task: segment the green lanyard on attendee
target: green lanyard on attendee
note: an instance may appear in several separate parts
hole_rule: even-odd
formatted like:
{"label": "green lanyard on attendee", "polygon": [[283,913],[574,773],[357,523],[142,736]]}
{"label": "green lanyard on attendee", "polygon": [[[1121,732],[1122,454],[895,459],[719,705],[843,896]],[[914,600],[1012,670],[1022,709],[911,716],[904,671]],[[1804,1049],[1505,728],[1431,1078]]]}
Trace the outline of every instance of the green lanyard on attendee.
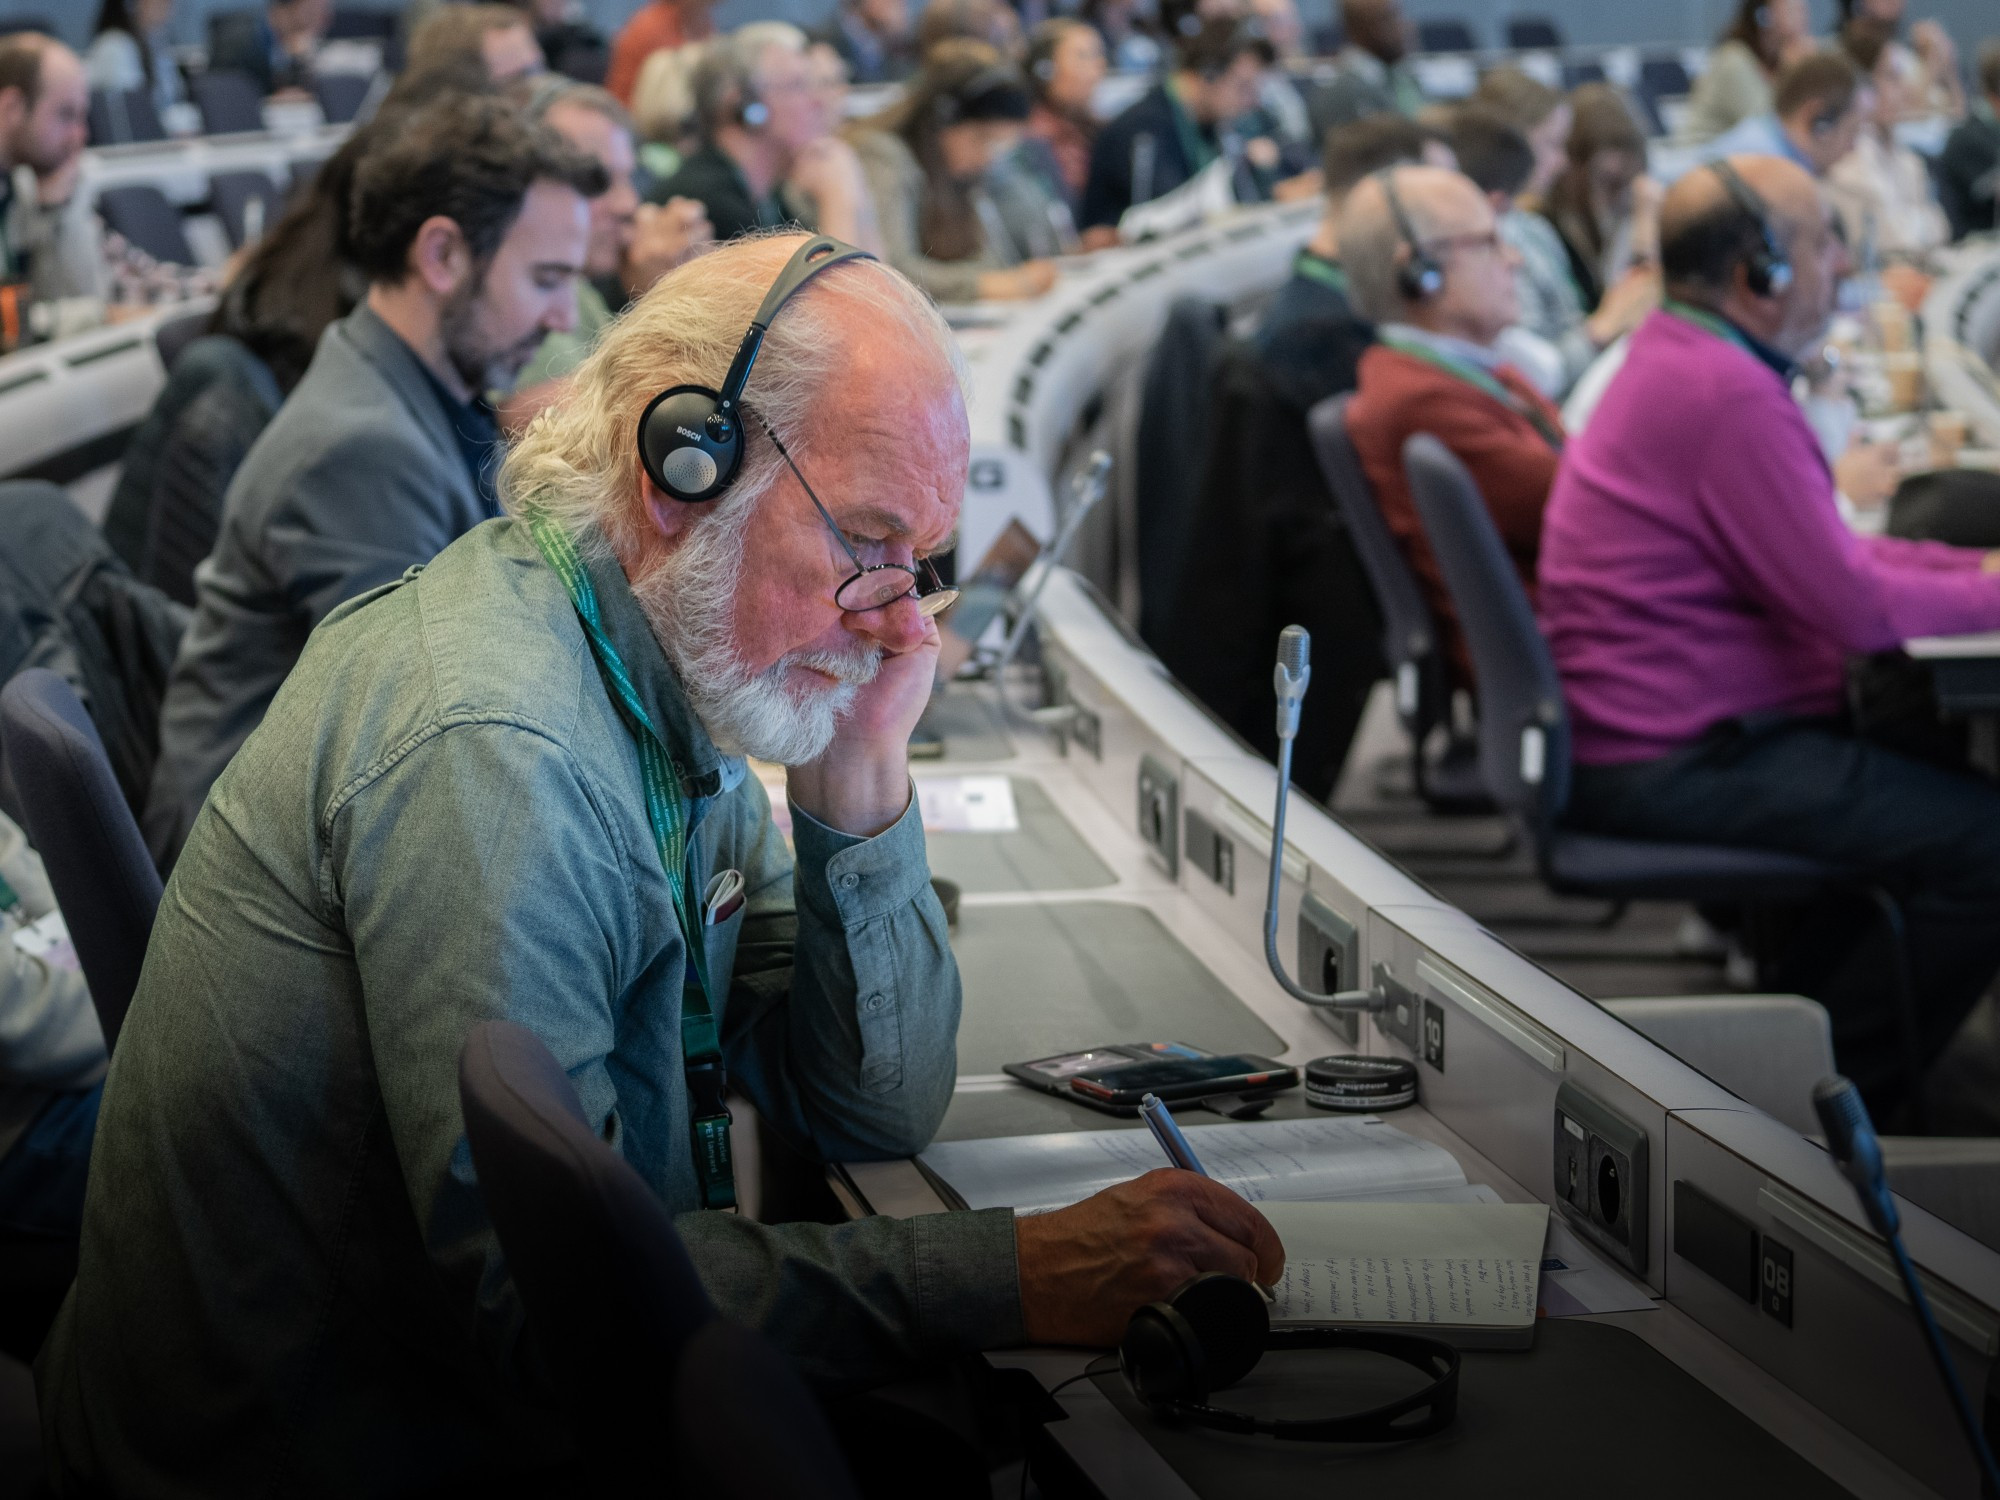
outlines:
{"label": "green lanyard on attendee", "polygon": [[604,629],[594,587],[569,534],[544,516],[534,514],[527,522],[533,540],[568,592],[602,674],[639,750],[647,813],[695,981],[684,984],[681,1030],[684,1069],[688,1083],[692,1150],[705,1208],[732,1209],[736,1202],[725,1093],[727,1080],[713,1010],[703,934],[688,893],[686,815],[669,753],[620,656]]}
{"label": "green lanyard on attendee", "polygon": [[1388,333],[1380,333],[1379,338],[1384,345],[1425,362],[1471,385],[1528,421],[1554,450],[1561,452],[1564,446],[1564,435],[1537,407],[1483,369],[1469,363],[1451,358],[1428,345]]}
{"label": "green lanyard on attendee", "polygon": [[1673,316],[1713,334],[1748,352],[1755,353],[1742,333],[1724,318],[1710,311],[1674,298],[1665,298],[1662,303],[1663,310]]}
{"label": "green lanyard on attendee", "polygon": [[1349,280],[1347,274],[1339,264],[1306,248],[1301,248],[1295,257],[1293,268],[1295,274],[1323,285],[1344,296],[1349,292]]}
{"label": "green lanyard on attendee", "polygon": [[1203,135],[1181,98],[1173,79],[1169,76],[1162,84],[1180,142],[1188,163],[1190,178],[1209,166],[1220,153]]}

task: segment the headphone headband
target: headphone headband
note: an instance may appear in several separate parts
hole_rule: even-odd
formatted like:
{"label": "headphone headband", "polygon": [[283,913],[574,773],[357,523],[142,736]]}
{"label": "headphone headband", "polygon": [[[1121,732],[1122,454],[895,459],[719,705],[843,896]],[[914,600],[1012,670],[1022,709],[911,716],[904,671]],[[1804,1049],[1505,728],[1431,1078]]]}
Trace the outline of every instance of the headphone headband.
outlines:
{"label": "headphone headband", "polygon": [[1718,157],[1708,163],[1710,171],[1721,182],[1737,208],[1754,222],[1761,246],[1753,251],[1746,265],[1746,278],[1751,292],[1763,297],[1781,295],[1790,288],[1793,277],[1793,269],[1785,252],[1779,244],[1770,226],[1768,207],[1763,199],[1725,157]]}
{"label": "headphone headband", "polygon": [[1379,169],[1374,175],[1381,185],[1397,232],[1410,251],[1409,259],[1397,269],[1398,288],[1409,301],[1420,302],[1433,298],[1443,289],[1444,273],[1442,266],[1425,250],[1395,186],[1396,167],[1392,165]]}

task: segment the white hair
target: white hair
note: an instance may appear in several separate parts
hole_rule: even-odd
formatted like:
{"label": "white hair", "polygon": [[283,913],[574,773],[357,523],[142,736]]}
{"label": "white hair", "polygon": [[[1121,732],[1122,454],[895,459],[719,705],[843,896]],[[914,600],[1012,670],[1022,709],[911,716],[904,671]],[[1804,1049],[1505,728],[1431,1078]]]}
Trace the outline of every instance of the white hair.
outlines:
{"label": "white hair", "polygon": [[718,125],[726,122],[736,106],[758,91],[765,57],[773,49],[803,57],[810,43],[801,29],[783,20],[750,22],[705,44],[691,74],[691,89],[696,119],[704,134],[712,136]]}

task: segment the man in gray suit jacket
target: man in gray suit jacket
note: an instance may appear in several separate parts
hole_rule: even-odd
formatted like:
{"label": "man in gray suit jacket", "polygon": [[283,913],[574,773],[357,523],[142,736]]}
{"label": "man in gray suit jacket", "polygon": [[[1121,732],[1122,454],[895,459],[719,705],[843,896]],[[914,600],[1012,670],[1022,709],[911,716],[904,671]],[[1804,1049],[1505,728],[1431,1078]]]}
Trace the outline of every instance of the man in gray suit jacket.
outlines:
{"label": "man in gray suit jacket", "polygon": [[547,334],[573,325],[576,281],[587,254],[588,198],[604,188],[602,167],[496,99],[449,96],[426,109],[358,168],[353,209],[355,259],[371,283],[366,301],[324,335],[306,375],[248,454],[229,489],[216,548],[196,572],[197,609],[163,704],[160,753],[146,815],[148,841],[162,863],[174,860],[214,779],[257,725],[316,625],[337,605],[429,561],[453,539],[498,512],[491,484],[499,434],[485,393],[507,387]]}

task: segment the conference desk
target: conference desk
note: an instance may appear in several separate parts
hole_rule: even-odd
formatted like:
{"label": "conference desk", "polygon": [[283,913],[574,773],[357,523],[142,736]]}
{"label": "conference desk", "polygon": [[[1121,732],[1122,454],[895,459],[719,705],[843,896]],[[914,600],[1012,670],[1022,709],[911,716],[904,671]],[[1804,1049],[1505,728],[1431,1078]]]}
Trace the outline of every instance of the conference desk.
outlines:
{"label": "conference desk", "polygon": [[[1045,1431],[1061,1466],[1104,1495],[1225,1496],[1359,1477],[1408,1493],[1632,1494],[1970,1496],[1978,1487],[1915,1326],[1846,1184],[1823,1149],[1725,1090],[1546,974],[1317,808],[1295,800],[1282,856],[1280,949],[1292,961],[1308,892],[1354,929],[1345,984],[1380,982],[1396,1003],[1377,1018],[1327,1021],[1286,998],[1262,963],[1262,903],[1275,775],[1187,698],[1119,618],[1130,549],[1129,463],[1126,490],[1079,574],[1056,570],[1039,609],[1040,669],[1017,668],[1008,684],[956,682],[931,713],[946,752],[917,775],[1003,774],[1013,781],[1022,826],[1012,833],[934,835],[933,868],[964,887],[953,941],[966,989],[957,1088],[939,1135],[945,1141],[1104,1128],[1116,1122],[1013,1083],[1003,1064],[1108,1042],[1169,1039],[1262,1052],[1296,1064],[1331,1052],[1406,1057],[1418,1064],[1419,1103],[1387,1120],[1440,1146],[1505,1201],[1558,1203],[1554,1145],[1557,1090],[1579,1087],[1644,1137],[1648,1154],[1631,1265],[1594,1246],[1631,1310],[1542,1321],[1533,1351],[1468,1354],[1459,1425],[1435,1440],[1381,1450],[1329,1448],[1166,1428],[1133,1404],[1114,1375],[1067,1386]],[[1278,284],[1312,214],[1278,209],[1100,258],[1069,273],[1045,303],[966,315],[975,477],[966,499],[967,556],[1014,511],[1046,535],[1066,473],[1096,444],[1129,454],[1137,372],[1173,296],[1195,290],[1245,310]],[[2000,1354],[2000,1257],[1913,1204],[1903,1210],[1910,1243],[1978,1403]],[[840,1165],[829,1176],[848,1212],[911,1215],[946,1207],[930,1180],[910,1161]],[[1256,1374],[1243,1404],[1276,1416],[1341,1408],[1340,1378],[1300,1354]],[[1719,1276],[1686,1205],[1722,1206],[1754,1258],[1741,1275]],[[1085,1369],[1085,1351],[1022,1350],[991,1357],[1050,1386]]]}

